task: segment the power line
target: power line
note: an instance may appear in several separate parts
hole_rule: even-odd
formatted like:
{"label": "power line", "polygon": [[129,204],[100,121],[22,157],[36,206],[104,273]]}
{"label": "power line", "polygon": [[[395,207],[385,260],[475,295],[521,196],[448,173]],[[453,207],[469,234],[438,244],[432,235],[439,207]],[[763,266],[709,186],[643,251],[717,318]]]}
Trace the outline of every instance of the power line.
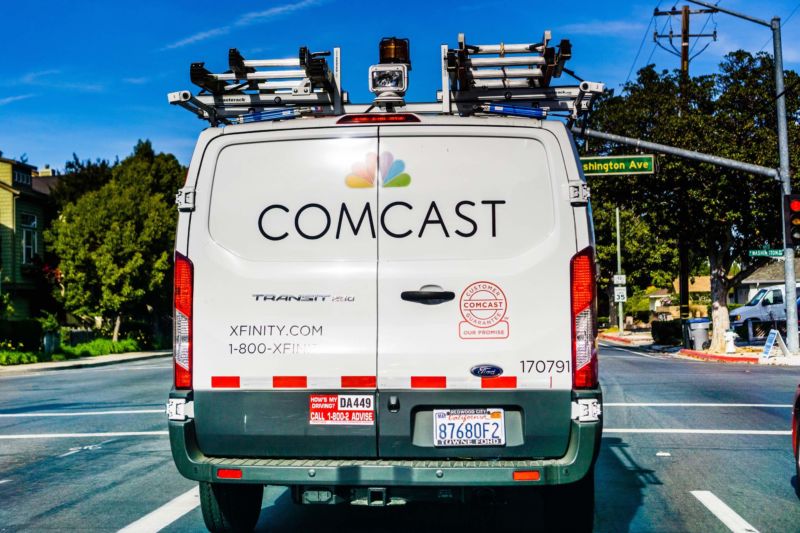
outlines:
{"label": "power line", "polygon": [[[646,64],[650,64],[650,62],[655,51],[657,47],[657,42],[654,42],[653,47],[646,63]],[[671,24],[671,19],[669,16],[667,19],[661,30],[661,33],[665,33],[664,32],[668,24]]]}
{"label": "power line", "polygon": [[[649,33],[650,27],[655,19],[655,15],[653,15],[648,23],[643,36],[638,50],[631,66],[628,74],[626,78],[625,84],[626,86],[629,81],[632,73],[636,65],[638,59],[641,52],[646,39]],[[655,9],[658,9],[660,2],[659,3]]]}
{"label": "power line", "polygon": [[[781,28],[794,16],[800,7],[800,3],[798,3],[787,17],[783,20],[781,24]],[[758,51],[759,52],[763,51],[763,49],[773,40],[770,36],[764,43]]]}
{"label": "power line", "polygon": [[[712,20],[714,20],[714,31],[716,32],[717,25],[714,17],[714,13],[710,13],[706,19],[700,31],[701,35],[704,32],[708,24]],[[699,42],[699,38],[696,38],[692,45],[689,53],[691,55],[693,51]],[[714,5],[718,5],[722,2],[718,2]]]}

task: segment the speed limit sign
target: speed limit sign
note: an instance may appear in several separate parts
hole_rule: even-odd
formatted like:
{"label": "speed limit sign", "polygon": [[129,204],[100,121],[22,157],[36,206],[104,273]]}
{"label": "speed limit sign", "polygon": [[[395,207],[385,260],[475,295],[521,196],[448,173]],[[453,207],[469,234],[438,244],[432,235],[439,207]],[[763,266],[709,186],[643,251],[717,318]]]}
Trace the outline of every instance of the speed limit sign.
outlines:
{"label": "speed limit sign", "polygon": [[623,303],[627,301],[626,287],[622,286],[623,287],[614,287],[614,303]]}

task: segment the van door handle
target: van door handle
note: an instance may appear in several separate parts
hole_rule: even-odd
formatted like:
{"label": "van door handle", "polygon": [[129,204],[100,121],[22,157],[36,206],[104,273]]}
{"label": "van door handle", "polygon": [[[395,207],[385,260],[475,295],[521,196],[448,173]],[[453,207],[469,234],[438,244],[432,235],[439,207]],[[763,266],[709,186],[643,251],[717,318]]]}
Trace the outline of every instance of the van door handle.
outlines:
{"label": "van door handle", "polygon": [[401,299],[405,301],[414,302],[426,305],[434,305],[443,303],[455,299],[455,294],[450,291],[403,291],[401,294]]}

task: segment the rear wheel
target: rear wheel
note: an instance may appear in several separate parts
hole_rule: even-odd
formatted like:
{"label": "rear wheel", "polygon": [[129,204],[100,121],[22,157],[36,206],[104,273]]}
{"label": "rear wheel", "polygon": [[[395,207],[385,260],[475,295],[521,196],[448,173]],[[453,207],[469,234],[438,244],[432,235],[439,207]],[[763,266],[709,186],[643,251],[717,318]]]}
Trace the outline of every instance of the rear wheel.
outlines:
{"label": "rear wheel", "polygon": [[573,532],[583,532],[588,533],[592,532],[594,524],[594,504],[595,500],[594,467],[592,467],[583,479],[577,482],[565,485],[559,485],[547,488],[544,499],[544,505],[546,531]]}
{"label": "rear wheel", "polygon": [[227,484],[200,482],[200,496],[202,513],[207,530],[214,532],[251,532],[257,524],[260,513],[263,495],[263,485]]}

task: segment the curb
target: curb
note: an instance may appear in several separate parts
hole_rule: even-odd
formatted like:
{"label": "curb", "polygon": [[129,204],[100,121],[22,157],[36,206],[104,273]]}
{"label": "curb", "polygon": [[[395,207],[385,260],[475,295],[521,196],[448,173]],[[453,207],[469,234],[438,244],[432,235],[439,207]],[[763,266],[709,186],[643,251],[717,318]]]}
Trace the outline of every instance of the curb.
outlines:
{"label": "curb", "polygon": [[171,355],[172,351],[160,351],[158,352],[136,352],[129,354],[113,354],[105,356],[86,357],[68,361],[48,362],[16,365],[0,367],[0,376],[61,370],[92,367],[97,367],[164,357]]}
{"label": "curb", "polygon": [[688,349],[681,349],[678,354],[700,360],[715,362],[738,363],[759,364],[759,358],[757,357],[724,355],[718,354],[714,354]]}
{"label": "curb", "polygon": [[628,345],[633,345],[635,341],[621,337],[610,335],[604,334],[600,334],[597,338],[604,340],[621,343]]}

